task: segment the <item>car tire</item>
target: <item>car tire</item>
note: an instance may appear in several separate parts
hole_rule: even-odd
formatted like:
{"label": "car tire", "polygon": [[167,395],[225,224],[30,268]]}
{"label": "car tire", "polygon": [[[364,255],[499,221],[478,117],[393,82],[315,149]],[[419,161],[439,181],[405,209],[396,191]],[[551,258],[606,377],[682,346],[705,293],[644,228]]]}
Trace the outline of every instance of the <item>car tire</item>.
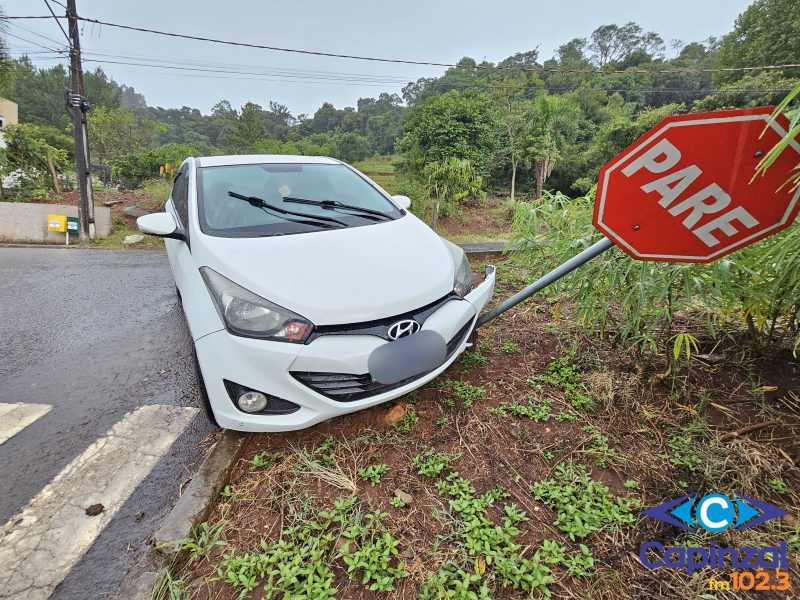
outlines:
{"label": "car tire", "polygon": [[220,426],[215,416],[212,408],[210,402],[204,380],[200,367],[196,350],[193,346],[193,353],[196,381],[199,395],[204,408],[207,415],[212,424],[218,427]]}
{"label": "car tire", "polygon": [[182,302],[182,297],[179,289],[176,284],[175,288],[175,292],[177,297],[180,302]]}

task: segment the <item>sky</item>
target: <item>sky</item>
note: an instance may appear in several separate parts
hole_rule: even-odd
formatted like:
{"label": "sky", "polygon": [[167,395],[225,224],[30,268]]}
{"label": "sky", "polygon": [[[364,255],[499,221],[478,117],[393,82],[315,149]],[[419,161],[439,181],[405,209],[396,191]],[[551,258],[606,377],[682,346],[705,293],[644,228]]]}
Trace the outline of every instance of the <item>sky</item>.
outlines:
{"label": "sky", "polygon": [[[538,48],[540,60],[550,58],[560,45],[576,37],[587,37],[599,25],[632,21],[661,35],[664,40],[697,41],[727,33],[751,0],[672,0],[663,3],[646,0],[561,0],[557,1],[463,0],[456,2],[405,0],[401,2],[297,0],[292,2],[269,0],[183,0],[77,0],[78,15],[111,22],[193,35],[315,51],[455,64],[462,56],[497,62],[515,53]],[[118,82],[134,87],[153,106],[173,107],[190,106],[207,113],[218,100],[228,99],[235,108],[250,100],[267,108],[270,99],[285,105],[295,114],[312,114],[325,100],[339,107],[354,106],[359,97],[374,97],[384,91],[398,93],[406,82],[441,74],[444,68],[378,63],[217,45],[85,24],[81,39],[85,71],[100,67]],[[7,40],[13,57],[27,50],[36,64],[44,66],[59,62],[48,50],[67,45],[55,19],[10,21]],[[49,15],[43,0],[0,0],[6,15]],[[141,64],[136,65],[93,62],[101,60]],[[57,15],[65,11],[51,0]],[[204,69],[187,71],[170,67]]]}

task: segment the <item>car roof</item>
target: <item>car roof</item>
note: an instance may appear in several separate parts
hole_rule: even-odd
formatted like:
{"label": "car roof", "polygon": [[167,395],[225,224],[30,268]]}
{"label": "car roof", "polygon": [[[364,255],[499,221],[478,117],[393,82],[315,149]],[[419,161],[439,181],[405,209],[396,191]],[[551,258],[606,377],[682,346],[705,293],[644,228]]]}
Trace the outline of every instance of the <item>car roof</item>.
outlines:
{"label": "car roof", "polygon": [[253,164],[299,163],[314,164],[342,164],[338,160],[328,157],[321,156],[275,155],[264,154],[260,155],[231,155],[200,157],[196,157],[196,164],[201,167],[214,166],[240,165]]}

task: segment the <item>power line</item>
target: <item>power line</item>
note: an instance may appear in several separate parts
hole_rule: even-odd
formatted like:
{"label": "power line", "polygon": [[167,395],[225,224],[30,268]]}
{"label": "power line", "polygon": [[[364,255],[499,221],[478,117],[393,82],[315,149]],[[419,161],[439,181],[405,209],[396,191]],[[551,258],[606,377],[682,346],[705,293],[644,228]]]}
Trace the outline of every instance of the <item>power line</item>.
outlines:
{"label": "power line", "polygon": [[[600,75],[642,73],[647,74],[711,73],[728,72],[740,72],[800,68],[800,63],[772,65],[733,67],[654,69],[631,68],[627,69],[567,68],[560,67],[554,68],[540,66],[534,67],[483,65],[468,66],[448,63],[345,54],[294,48],[289,48],[184,34],[122,24],[84,17],[77,17],[82,21],[109,27],[182,39],[234,46],[298,54],[375,62],[436,67],[517,72],[595,74]],[[32,16],[12,16],[7,19],[37,19],[50,17]]]}
{"label": "power line", "polygon": [[5,35],[28,43],[34,46],[57,54],[60,51],[43,45],[36,42],[15,34],[6,31]]}
{"label": "power line", "polygon": [[300,69],[283,67],[266,67],[259,65],[224,62],[202,61],[187,59],[178,59],[152,55],[128,54],[114,54],[88,50],[84,54],[93,56],[150,61],[158,61],[158,66],[168,63],[183,66],[194,66],[224,69],[224,72],[230,72],[231,68],[256,69],[259,74],[272,75],[298,75],[321,76],[334,76],[347,79],[354,78],[358,79],[363,78],[379,81],[408,83],[414,76],[393,76],[364,73],[358,73],[323,70]]}
{"label": "power line", "polygon": [[44,0],[44,2],[51,14],[54,19],[58,25],[68,42],[70,42],[70,39],[60,22],[58,18],[50,5],[47,0]]}
{"label": "power line", "polygon": [[58,40],[52,38],[42,34],[32,29],[25,27],[19,23],[15,22],[11,24],[14,26],[14,27],[36,36],[57,45],[63,44]]}
{"label": "power line", "polygon": [[140,66],[172,70],[193,71],[207,73],[213,73],[275,76],[287,80],[302,80],[307,79],[319,82],[336,82],[345,81],[355,83],[373,83],[385,85],[404,85],[409,82],[404,79],[389,80],[382,78],[359,77],[343,78],[339,76],[311,75],[268,73],[230,69],[216,69],[171,65],[164,65],[141,62],[120,61],[112,60],[87,58],[84,62],[91,62],[132,66]]}

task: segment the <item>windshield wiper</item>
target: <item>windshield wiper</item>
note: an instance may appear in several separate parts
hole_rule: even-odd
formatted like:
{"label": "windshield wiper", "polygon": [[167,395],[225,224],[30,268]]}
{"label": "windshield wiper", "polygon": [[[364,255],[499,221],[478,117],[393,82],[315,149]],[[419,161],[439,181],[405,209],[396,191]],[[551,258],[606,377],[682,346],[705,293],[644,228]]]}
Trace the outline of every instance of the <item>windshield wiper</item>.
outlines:
{"label": "windshield wiper", "polygon": [[[344,221],[331,217],[321,216],[300,212],[290,211],[269,203],[261,198],[254,196],[247,196],[228,190],[228,195],[235,198],[243,200],[255,207],[273,211],[279,213],[279,215],[290,215],[307,219],[312,219],[326,223],[335,223],[344,227],[349,226]],[[311,221],[302,221],[306,224],[314,225],[323,227],[327,226],[322,223]],[[298,222],[292,219],[285,219],[288,220]]]}
{"label": "windshield wiper", "polygon": [[312,205],[332,209],[337,208],[342,209],[346,209],[361,213],[364,215],[371,215],[382,220],[391,220],[391,217],[384,213],[376,210],[345,204],[335,200],[315,200],[292,197],[283,197],[284,202]]}

